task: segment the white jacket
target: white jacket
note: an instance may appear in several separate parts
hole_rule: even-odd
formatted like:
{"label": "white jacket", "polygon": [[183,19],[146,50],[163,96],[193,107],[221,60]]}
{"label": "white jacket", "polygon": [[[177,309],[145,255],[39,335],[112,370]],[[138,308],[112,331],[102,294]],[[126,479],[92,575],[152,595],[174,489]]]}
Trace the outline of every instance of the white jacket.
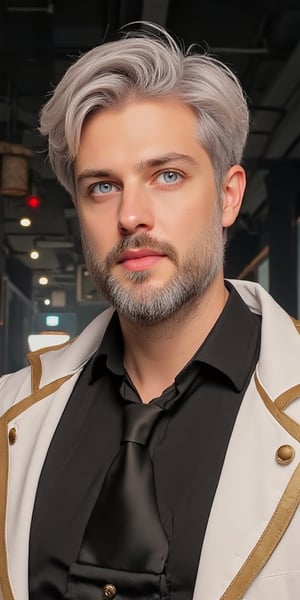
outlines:
{"label": "white jacket", "polygon": [[[242,281],[231,281],[252,311],[262,315],[261,352],[256,371],[245,394],[232,434],[209,519],[201,555],[193,600],[300,600],[300,462],[300,339],[297,329],[298,325],[258,284]],[[0,503],[0,600],[28,600],[28,554],[30,526],[36,491],[40,474],[52,437],[74,385],[84,365],[96,350],[113,312],[110,308],[89,324],[87,328],[70,344],[29,354],[31,366],[0,378]]]}

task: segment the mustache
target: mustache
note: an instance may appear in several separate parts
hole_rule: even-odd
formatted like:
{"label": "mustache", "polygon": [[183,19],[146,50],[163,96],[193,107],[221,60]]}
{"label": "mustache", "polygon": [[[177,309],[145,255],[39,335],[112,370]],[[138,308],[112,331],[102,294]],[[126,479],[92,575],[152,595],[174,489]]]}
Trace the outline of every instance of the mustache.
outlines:
{"label": "mustache", "polygon": [[109,269],[117,262],[124,252],[128,250],[145,248],[153,250],[167,256],[177,267],[178,265],[178,255],[173,245],[166,241],[158,239],[144,232],[128,236],[119,241],[105,257],[105,268]]}

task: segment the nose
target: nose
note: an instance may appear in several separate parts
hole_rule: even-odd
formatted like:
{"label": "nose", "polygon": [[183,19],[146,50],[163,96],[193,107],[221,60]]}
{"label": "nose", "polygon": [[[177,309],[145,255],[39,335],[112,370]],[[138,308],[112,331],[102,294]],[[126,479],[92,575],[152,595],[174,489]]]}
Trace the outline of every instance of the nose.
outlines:
{"label": "nose", "polygon": [[152,229],[154,225],[153,207],[150,201],[149,195],[144,188],[135,186],[125,187],[124,185],[118,216],[118,228],[121,235],[126,236],[143,231],[148,231]]}

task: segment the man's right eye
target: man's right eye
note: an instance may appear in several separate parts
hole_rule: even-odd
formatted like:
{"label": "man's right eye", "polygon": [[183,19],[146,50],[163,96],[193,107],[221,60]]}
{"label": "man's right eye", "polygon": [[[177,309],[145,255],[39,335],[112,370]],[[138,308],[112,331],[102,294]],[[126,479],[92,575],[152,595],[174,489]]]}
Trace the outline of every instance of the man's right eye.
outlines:
{"label": "man's right eye", "polygon": [[114,184],[110,182],[101,182],[93,185],[90,190],[92,194],[93,193],[98,195],[111,193],[112,192],[118,191],[118,187]]}

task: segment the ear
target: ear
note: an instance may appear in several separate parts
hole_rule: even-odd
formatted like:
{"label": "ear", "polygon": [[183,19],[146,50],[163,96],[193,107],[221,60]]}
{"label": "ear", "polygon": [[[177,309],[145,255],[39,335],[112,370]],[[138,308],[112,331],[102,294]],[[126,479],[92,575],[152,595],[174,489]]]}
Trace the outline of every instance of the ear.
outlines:
{"label": "ear", "polygon": [[222,188],[222,222],[223,228],[230,227],[235,221],[238,216],[241,206],[246,184],[246,177],[245,170],[239,165],[234,165],[229,169],[224,178]]}

